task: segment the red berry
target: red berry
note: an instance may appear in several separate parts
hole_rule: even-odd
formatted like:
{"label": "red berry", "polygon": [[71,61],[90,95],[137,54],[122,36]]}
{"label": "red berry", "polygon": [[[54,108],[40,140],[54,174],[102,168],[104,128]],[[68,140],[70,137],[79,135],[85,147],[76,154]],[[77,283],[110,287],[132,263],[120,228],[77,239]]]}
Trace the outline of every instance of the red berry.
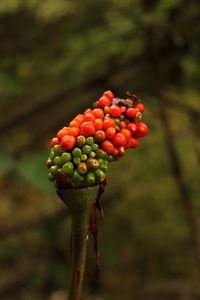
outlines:
{"label": "red berry", "polygon": [[124,114],[126,110],[126,107],[125,106],[121,106],[121,113]]}
{"label": "red berry", "polygon": [[102,129],[103,127],[103,123],[102,119],[96,119],[95,122],[95,130],[97,131]]}
{"label": "red berry", "polygon": [[68,151],[73,149],[76,143],[76,141],[75,137],[69,135],[65,135],[62,139],[61,143],[61,147],[65,150]]}
{"label": "red berry", "polygon": [[84,114],[91,113],[92,113],[92,109],[89,108],[85,110]]}
{"label": "red berry", "polygon": [[131,136],[131,132],[127,129],[123,129],[119,132],[122,133],[126,138],[127,141]]}
{"label": "red berry", "polygon": [[111,102],[111,99],[108,97],[104,95],[105,96],[102,96],[99,100],[98,104],[100,105],[98,106],[104,108],[106,106],[110,106]]}
{"label": "red berry", "polygon": [[63,136],[68,135],[69,135],[69,127],[64,127],[64,128],[58,131],[57,136],[60,142],[62,140]]}
{"label": "red berry", "polygon": [[135,105],[136,106],[134,107],[139,109],[139,112],[143,113],[144,111],[144,105],[142,103],[138,103]]}
{"label": "red berry", "polygon": [[130,118],[131,118],[135,117],[138,111],[136,108],[128,108],[126,111],[126,115]]}
{"label": "red berry", "polygon": [[141,122],[138,122],[137,125],[136,136],[139,137],[143,137],[147,135],[148,131],[148,127],[145,123]]}
{"label": "red berry", "polygon": [[131,148],[132,144],[132,138],[131,139],[130,137],[125,145],[125,149]]}
{"label": "red berry", "polygon": [[52,148],[53,147],[58,144],[59,144],[59,141],[57,137],[55,137],[53,138],[52,139],[50,144]]}
{"label": "red berry", "polygon": [[117,147],[124,146],[126,143],[126,138],[122,133],[118,133],[113,137],[112,141],[115,147]]}
{"label": "red berry", "polygon": [[112,154],[115,156],[118,156],[119,152],[120,151],[116,148],[114,148],[114,150]]}
{"label": "red berry", "polygon": [[83,122],[89,121],[93,121],[94,122],[96,118],[93,113],[89,112],[90,113],[85,113],[83,117]]}
{"label": "red berry", "polygon": [[114,146],[113,145],[110,141],[106,140],[101,143],[101,148],[109,154],[112,154],[114,150]]}
{"label": "red berry", "polygon": [[138,146],[139,142],[139,140],[135,138],[132,137],[131,140],[131,148],[136,148]]}
{"label": "red berry", "polygon": [[73,119],[70,123],[70,125],[69,123],[70,127],[75,127],[79,128],[80,126],[80,122],[77,120]]}
{"label": "red berry", "polygon": [[85,121],[87,122],[83,122],[81,126],[81,134],[85,136],[87,136],[94,135],[95,131],[95,127],[94,122],[90,121]]}
{"label": "red berry", "polygon": [[126,128],[126,123],[124,121],[120,121],[119,125],[120,129]]}
{"label": "red berry", "polygon": [[111,100],[114,98],[114,95],[112,91],[108,90],[109,91],[106,91],[102,94],[105,95]]}
{"label": "red berry", "polygon": [[137,128],[136,124],[132,123],[130,123],[127,125],[127,129],[132,133],[130,134],[135,134],[137,129]]}
{"label": "red berry", "polygon": [[94,116],[98,119],[103,119],[104,117],[104,111],[103,110],[99,108],[95,108],[93,111]]}
{"label": "red berry", "polygon": [[116,105],[112,105],[110,108],[109,113],[114,117],[120,117],[121,115],[121,108],[120,107]]}
{"label": "red berry", "polygon": [[105,130],[110,127],[114,127],[115,125],[115,121],[113,119],[109,118],[107,118],[107,119],[103,121],[103,127]]}
{"label": "red berry", "polygon": [[83,114],[79,114],[73,119],[79,122],[81,124],[83,122],[83,118],[84,118]]}
{"label": "red berry", "polygon": [[70,127],[69,130],[69,135],[76,137],[79,136],[80,132],[80,129],[76,127]]}
{"label": "red berry", "polygon": [[116,131],[115,127],[110,127],[106,129],[106,138],[108,139],[112,139],[116,133]]}

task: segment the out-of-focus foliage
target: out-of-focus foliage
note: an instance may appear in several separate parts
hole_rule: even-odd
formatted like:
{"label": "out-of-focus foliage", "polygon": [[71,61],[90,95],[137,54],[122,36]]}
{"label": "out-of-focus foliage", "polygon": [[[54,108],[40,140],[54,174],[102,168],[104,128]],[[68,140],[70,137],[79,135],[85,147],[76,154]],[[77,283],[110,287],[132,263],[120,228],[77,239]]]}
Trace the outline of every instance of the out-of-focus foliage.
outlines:
{"label": "out-of-focus foliage", "polygon": [[[186,216],[182,203],[182,198],[170,156],[166,136],[161,117],[161,105],[163,98],[167,101],[169,119],[184,180],[198,219],[200,208],[198,201],[199,185],[199,115],[193,113],[199,109],[200,55],[199,39],[200,33],[200,16],[199,1],[171,0],[110,0],[88,0],[84,1],[54,0],[0,0],[0,7],[0,152],[0,185],[1,191],[0,212],[2,244],[0,248],[0,299],[62,300],[62,293],[56,290],[65,290],[70,260],[66,250],[69,243],[69,220],[65,209],[58,199],[47,179],[44,159],[48,156],[50,138],[76,114],[82,111],[107,89],[111,89],[122,98],[128,89],[143,99],[146,108],[144,118],[150,128],[149,134],[137,150],[131,151],[119,162],[110,167],[108,188],[103,198],[106,220],[100,225],[102,256],[102,275],[99,283],[93,281],[94,255],[89,247],[85,288],[85,299],[134,299],[167,299],[195,299],[200,291],[195,285],[197,269]],[[189,286],[188,290],[180,287]]]}

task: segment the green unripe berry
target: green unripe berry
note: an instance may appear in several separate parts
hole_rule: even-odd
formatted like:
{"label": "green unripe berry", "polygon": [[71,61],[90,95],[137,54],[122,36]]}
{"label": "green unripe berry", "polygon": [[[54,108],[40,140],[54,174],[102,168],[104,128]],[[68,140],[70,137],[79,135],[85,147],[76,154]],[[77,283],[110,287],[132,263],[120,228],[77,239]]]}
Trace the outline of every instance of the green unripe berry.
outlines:
{"label": "green unripe berry", "polygon": [[60,156],[56,156],[54,159],[54,164],[58,166],[61,166],[63,162],[62,163],[62,158]]}
{"label": "green unripe berry", "polygon": [[108,155],[105,151],[101,149],[97,149],[96,153],[96,157],[99,158],[101,158],[107,160],[108,156]]}
{"label": "green unripe berry", "polygon": [[62,151],[60,144],[59,146],[58,144],[54,146],[53,149],[56,156],[60,156],[63,152],[63,149]]}
{"label": "green unripe berry", "polygon": [[118,118],[113,119],[115,120],[115,123],[118,127],[120,123],[120,119]]}
{"label": "green unripe berry", "polygon": [[82,154],[81,157],[81,161],[86,161],[88,158],[86,154]]}
{"label": "green unripe berry", "polygon": [[81,135],[77,137],[77,143],[79,147],[81,147],[85,145],[86,143],[86,138],[82,135]]}
{"label": "green unripe berry", "polygon": [[71,153],[65,152],[64,152],[61,157],[62,158],[62,162],[64,163],[70,161],[72,157]]}
{"label": "green unripe berry", "polygon": [[52,175],[55,176],[58,169],[58,166],[56,165],[52,166],[51,166],[49,170]]}
{"label": "green unripe berry", "polygon": [[115,159],[112,155],[108,155],[108,161],[111,162],[115,160]]}
{"label": "green unripe berry", "polygon": [[82,153],[81,149],[77,147],[72,151],[73,157],[78,158],[76,157],[81,157]]}
{"label": "green unripe berry", "polygon": [[107,173],[108,169],[107,163],[106,165],[104,162],[103,162],[100,167],[101,170],[105,173]]}
{"label": "green unripe berry", "polygon": [[86,174],[88,169],[86,163],[83,163],[83,162],[79,164],[77,170],[78,168],[78,172],[81,174]]}
{"label": "green unripe berry", "polygon": [[92,186],[95,182],[95,177],[94,173],[90,172],[88,172],[86,176],[86,183],[90,186]]}
{"label": "green unripe berry", "polygon": [[55,178],[49,171],[48,175],[48,179],[51,181],[53,181]]}
{"label": "green unripe berry", "polygon": [[89,154],[91,151],[91,147],[88,145],[84,145],[82,149],[83,154]]}
{"label": "green unripe berry", "polygon": [[92,152],[93,150],[95,153],[98,148],[98,144],[95,143],[91,145]]}
{"label": "green unripe berry", "polygon": [[55,153],[53,149],[50,151],[50,153],[49,158],[50,156],[51,160],[54,160],[55,156]]}
{"label": "green unripe berry", "polygon": [[79,165],[81,161],[82,160],[78,157],[74,157],[73,161],[75,165]]}
{"label": "green unripe berry", "polygon": [[91,158],[94,158],[96,155],[97,154],[93,151],[91,151],[89,155]]}
{"label": "green unripe berry", "polygon": [[73,172],[74,167],[72,163],[71,162],[67,162],[63,165],[62,170],[66,175],[71,176]]}
{"label": "green unripe berry", "polygon": [[86,142],[88,145],[92,145],[94,142],[94,141],[93,137],[89,136],[91,137],[87,137]]}
{"label": "green unripe berry", "polygon": [[84,177],[81,175],[79,173],[76,169],[73,173],[72,180],[74,183],[79,183],[83,181],[84,181]]}
{"label": "green unripe berry", "polygon": [[101,183],[105,178],[106,177],[104,173],[101,169],[97,169],[95,172],[95,176],[98,182],[100,181]]}
{"label": "green unripe berry", "polygon": [[93,158],[89,158],[86,163],[87,163],[88,169],[91,170],[97,170],[98,169],[100,165],[98,161],[99,160],[97,160]]}

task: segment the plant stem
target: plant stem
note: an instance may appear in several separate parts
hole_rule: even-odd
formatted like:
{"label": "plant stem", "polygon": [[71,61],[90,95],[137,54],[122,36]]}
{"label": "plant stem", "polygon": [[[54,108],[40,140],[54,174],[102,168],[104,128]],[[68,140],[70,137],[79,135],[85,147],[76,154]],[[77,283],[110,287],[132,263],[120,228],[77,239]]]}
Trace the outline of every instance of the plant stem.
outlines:
{"label": "plant stem", "polygon": [[81,300],[82,286],[84,275],[85,265],[87,246],[88,233],[90,217],[92,209],[95,204],[99,189],[99,186],[95,186],[90,188],[72,189],[66,189],[58,190],[57,192],[59,196],[65,203],[69,209],[71,215],[72,221],[72,259],[70,277],[68,293],[68,300]]}
{"label": "plant stem", "polygon": [[80,223],[78,227],[72,220],[72,257],[71,270],[69,286],[68,295],[68,300],[78,300],[81,298],[82,286],[84,276],[85,264],[87,248],[88,228],[88,224],[84,225],[81,224]]}

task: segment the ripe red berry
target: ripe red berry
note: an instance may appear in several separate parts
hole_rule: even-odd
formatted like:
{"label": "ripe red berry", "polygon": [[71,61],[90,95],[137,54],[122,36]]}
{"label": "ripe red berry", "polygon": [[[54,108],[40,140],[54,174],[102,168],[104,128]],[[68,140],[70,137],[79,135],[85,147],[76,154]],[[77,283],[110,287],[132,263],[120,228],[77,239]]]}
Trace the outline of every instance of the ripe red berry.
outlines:
{"label": "ripe red berry", "polygon": [[99,107],[104,108],[106,106],[110,106],[111,102],[111,99],[108,97],[104,95],[105,96],[103,96],[100,98],[98,103]]}
{"label": "ripe red berry", "polygon": [[108,139],[112,139],[116,133],[116,131],[115,127],[110,127],[106,129],[106,138]]}
{"label": "ripe red berry", "polygon": [[114,117],[120,117],[121,115],[121,108],[120,107],[116,105],[114,105],[110,106],[110,108],[109,113]]}
{"label": "ripe red berry", "polygon": [[122,133],[126,138],[127,141],[131,136],[131,132],[127,129],[123,129],[119,132]]}
{"label": "ripe red berry", "polygon": [[130,123],[127,125],[127,129],[132,133],[130,134],[135,134],[137,129],[137,128],[136,124],[132,123]]}
{"label": "ripe red berry", "polygon": [[113,119],[109,118],[107,118],[107,119],[103,121],[103,127],[105,130],[110,127],[114,127],[115,125],[115,121]]}
{"label": "ripe red berry", "polygon": [[148,131],[148,126],[143,122],[138,122],[137,125],[136,136],[139,137],[143,137],[147,135]]}
{"label": "ripe red berry", "polygon": [[89,121],[93,121],[94,122],[96,118],[92,112],[88,112],[90,113],[85,113],[83,117],[83,122]]}
{"label": "ripe red berry", "polygon": [[101,143],[101,148],[106,152],[109,154],[112,154],[114,150],[114,146],[113,145],[110,141],[106,140]]}
{"label": "ripe red berry", "polygon": [[136,106],[134,107],[139,109],[139,112],[143,113],[144,111],[144,105],[142,103],[138,103],[135,105]]}
{"label": "ripe red berry", "polygon": [[125,147],[125,149],[131,148],[132,144],[132,139],[130,137],[127,142],[124,147]]}
{"label": "ripe red berry", "polygon": [[92,109],[89,108],[85,110],[84,113],[84,114],[91,113],[92,113]]}
{"label": "ripe red berry", "polygon": [[52,139],[50,144],[52,148],[53,147],[58,144],[59,144],[59,141],[57,137],[55,137],[53,138]]}
{"label": "ripe red berry", "polygon": [[131,118],[135,117],[138,111],[136,108],[128,108],[126,111],[126,115],[130,118]]}
{"label": "ripe red berry", "polygon": [[79,122],[81,124],[83,122],[83,118],[84,118],[83,114],[79,114],[73,119]]}
{"label": "ripe red berry", "polygon": [[119,155],[119,150],[116,148],[114,148],[114,150],[112,154],[112,155],[117,156]]}
{"label": "ripe red berry", "polygon": [[104,111],[100,108],[95,108],[93,111],[94,116],[98,119],[103,119],[104,117]]}
{"label": "ripe red berry", "polygon": [[69,135],[65,135],[65,137],[64,135],[61,142],[61,146],[64,150],[68,151],[73,149],[76,143],[76,141],[75,137]]}
{"label": "ripe red berry", "polygon": [[81,125],[81,133],[82,135],[87,136],[94,135],[95,131],[95,127],[94,122],[90,121],[85,121],[87,122],[83,122]]}
{"label": "ripe red berry", "polygon": [[102,119],[96,119],[95,122],[95,130],[97,131],[102,129],[103,127],[103,123]]}
{"label": "ripe red berry", "polygon": [[126,143],[126,138],[122,133],[119,133],[115,134],[115,135],[112,140],[112,142],[116,148],[117,147],[124,146]]}
{"label": "ripe red berry", "polygon": [[63,136],[68,135],[69,135],[69,127],[64,127],[64,128],[58,131],[57,136],[57,137],[59,140],[60,142],[62,140]]}
{"label": "ripe red berry", "polygon": [[106,91],[102,94],[105,95],[111,100],[114,98],[114,95],[112,91],[108,90],[109,91]]}
{"label": "ripe red berry", "polygon": [[138,146],[139,142],[139,140],[135,138],[132,137],[131,140],[131,148],[136,148]]}
{"label": "ripe red berry", "polygon": [[76,127],[70,127],[69,130],[69,135],[76,137],[79,136],[80,132],[80,129]]}
{"label": "ripe red berry", "polygon": [[70,122],[69,126],[71,127],[75,127],[79,128],[80,126],[80,122],[77,120],[74,119]]}

